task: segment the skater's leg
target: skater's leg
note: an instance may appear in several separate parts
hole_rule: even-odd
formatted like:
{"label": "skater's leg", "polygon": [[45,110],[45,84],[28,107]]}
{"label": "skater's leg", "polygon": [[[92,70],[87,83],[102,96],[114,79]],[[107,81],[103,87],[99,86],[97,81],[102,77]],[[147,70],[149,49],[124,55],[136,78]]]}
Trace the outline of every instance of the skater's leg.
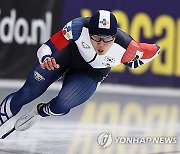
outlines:
{"label": "skater's leg", "polygon": [[59,78],[60,70],[57,69],[52,71],[45,70],[41,69],[39,64],[37,64],[32,70],[29,75],[25,83],[22,88],[17,91],[17,92],[13,94],[13,97],[11,101],[11,110],[13,114],[13,115],[17,113],[18,113],[22,106],[30,102],[38,97],[43,94],[50,85]]}
{"label": "skater's leg", "polygon": [[41,68],[39,63],[37,63],[33,69],[31,71],[25,83],[21,89],[16,92],[11,94],[4,99],[2,103],[0,103],[0,126],[6,121],[10,118],[18,113],[22,107],[24,105],[30,102],[44,93],[49,86],[61,76],[62,76],[65,71],[70,67],[71,52],[69,46],[68,46],[63,49],[62,50],[57,52],[52,55],[60,66],[60,68],[58,69],[52,70],[50,71],[46,69]]}
{"label": "skater's leg", "polygon": [[19,112],[23,105],[24,105],[30,102],[44,93],[51,83],[58,79],[59,77],[63,72],[61,72],[61,69],[57,69],[53,71],[50,71],[41,69],[39,63],[35,65],[35,66],[31,71],[25,83],[22,87],[22,88],[15,92],[9,95],[4,99],[0,105],[0,126],[6,121]]}
{"label": "skater's leg", "polygon": [[78,74],[74,74],[68,75],[66,76],[64,81],[63,86],[58,96],[53,99],[48,103],[41,108],[40,109],[39,113],[43,116],[52,115],[62,115],[67,114],[70,110],[70,109],[75,107],[83,103],[89,99],[95,91],[98,83],[88,76],[84,74],[80,74],[76,73]]}

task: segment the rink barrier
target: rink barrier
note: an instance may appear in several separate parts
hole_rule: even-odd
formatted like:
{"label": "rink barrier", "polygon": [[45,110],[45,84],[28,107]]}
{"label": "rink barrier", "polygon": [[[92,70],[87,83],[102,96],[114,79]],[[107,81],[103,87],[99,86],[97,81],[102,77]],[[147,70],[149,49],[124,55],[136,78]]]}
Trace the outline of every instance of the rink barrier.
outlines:
{"label": "rink barrier", "polygon": [[[98,87],[96,92],[101,93],[110,93],[119,94],[117,93],[124,94],[141,95],[153,96],[174,97],[180,97],[180,89],[178,88],[173,88],[151,87],[144,87],[127,85],[115,84],[111,84],[103,83]],[[0,88],[12,88],[17,89],[21,87],[24,83],[26,81],[22,80],[14,80],[0,79]],[[51,90],[58,90],[60,89],[58,88],[62,86],[62,82],[59,81],[52,84],[48,89]]]}

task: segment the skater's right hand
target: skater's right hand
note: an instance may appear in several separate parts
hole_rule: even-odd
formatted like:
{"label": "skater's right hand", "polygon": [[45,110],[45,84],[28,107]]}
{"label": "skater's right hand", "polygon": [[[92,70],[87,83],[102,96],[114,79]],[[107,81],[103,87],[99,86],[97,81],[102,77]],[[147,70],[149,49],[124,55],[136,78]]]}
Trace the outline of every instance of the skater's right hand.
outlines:
{"label": "skater's right hand", "polygon": [[52,57],[49,57],[43,61],[44,62],[40,64],[42,69],[46,69],[51,70],[57,69],[61,66],[55,62],[57,61]]}

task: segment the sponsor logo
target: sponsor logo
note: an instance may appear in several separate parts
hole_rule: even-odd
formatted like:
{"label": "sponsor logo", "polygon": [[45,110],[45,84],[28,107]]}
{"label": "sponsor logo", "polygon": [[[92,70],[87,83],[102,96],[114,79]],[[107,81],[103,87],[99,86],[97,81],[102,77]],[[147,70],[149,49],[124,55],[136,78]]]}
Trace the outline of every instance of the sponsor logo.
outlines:
{"label": "sponsor logo", "polygon": [[30,23],[28,20],[23,17],[18,18],[16,9],[12,9],[9,16],[5,16],[3,17],[1,16],[2,12],[0,8],[0,41],[2,41],[4,43],[13,43],[14,40],[17,44],[22,44],[26,43],[29,45],[35,45],[44,43],[49,38],[51,34],[52,18],[52,13],[48,11],[46,12],[45,13],[45,21],[42,20],[44,19],[31,19]]}
{"label": "sponsor logo", "polygon": [[36,71],[34,71],[34,78],[38,81],[44,81],[45,79],[43,76]]}
{"label": "sponsor logo", "polygon": [[81,42],[83,48],[88,49],[90,48],[90,46],[84,42]]}
{"label": "sponsor logo", "polygon": [[99,21],[99,23],[103,25],[104,26],[106,26],[110,24],[109,20],[108,22],[104,17],[104,19]]}

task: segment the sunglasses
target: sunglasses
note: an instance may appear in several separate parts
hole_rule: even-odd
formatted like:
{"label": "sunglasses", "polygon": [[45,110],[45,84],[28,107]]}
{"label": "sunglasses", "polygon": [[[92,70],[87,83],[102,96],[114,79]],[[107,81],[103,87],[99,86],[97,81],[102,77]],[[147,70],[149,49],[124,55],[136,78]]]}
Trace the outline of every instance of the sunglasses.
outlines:
{"label": "sunglasses", "polygon": [[90,35],[90,38],[95,41],[98,42],[102,41],[101,40],[106,43],[109,42],[113,41],[115,37],[115,35],[113,36],[107,35],[109,36],[105,35]]}

